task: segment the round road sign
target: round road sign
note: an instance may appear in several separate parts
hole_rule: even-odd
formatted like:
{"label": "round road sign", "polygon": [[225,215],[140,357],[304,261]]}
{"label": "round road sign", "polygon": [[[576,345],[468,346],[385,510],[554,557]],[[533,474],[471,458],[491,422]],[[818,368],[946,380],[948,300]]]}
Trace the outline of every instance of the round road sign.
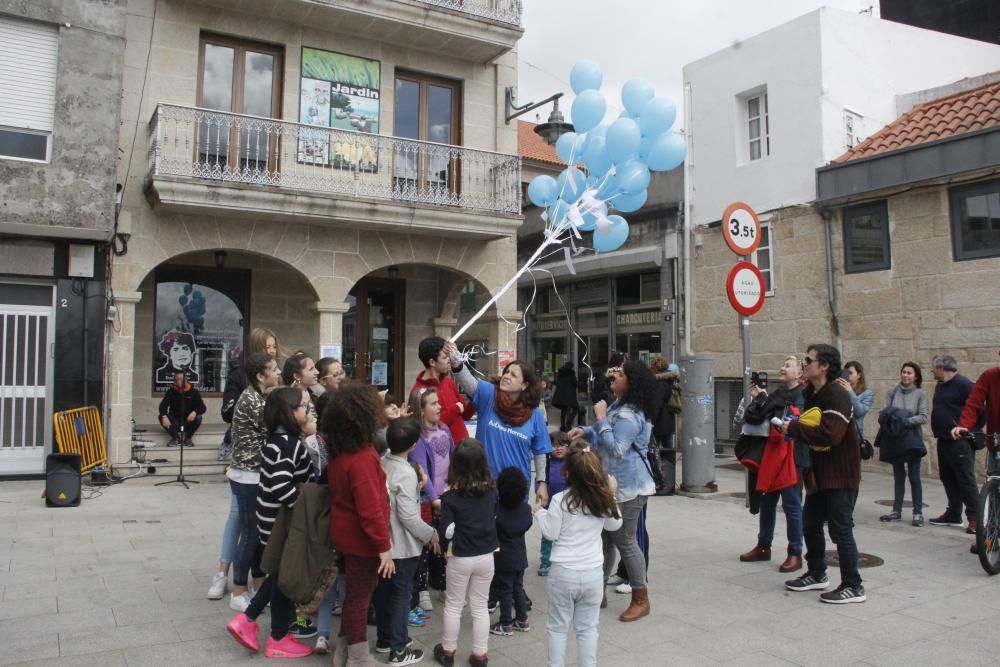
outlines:
{"label": "round road sign", "polygon": [[740,314],[748,317],[757,313],[763,306],[765,299],[765,283],[763,275],[755,265],[749,262],[737,262],[730,271],[727,280],[727,295],[732,306]]}
{"label": "round road sign", "polygon": [[747,256],[753,253],[759,245],[761,228],[759,219],[755,211],[747,204],[743,202],[734,202],[728,206],[723,215],[722,222],[723,235],[726,243],[733,252],[741,256]]}

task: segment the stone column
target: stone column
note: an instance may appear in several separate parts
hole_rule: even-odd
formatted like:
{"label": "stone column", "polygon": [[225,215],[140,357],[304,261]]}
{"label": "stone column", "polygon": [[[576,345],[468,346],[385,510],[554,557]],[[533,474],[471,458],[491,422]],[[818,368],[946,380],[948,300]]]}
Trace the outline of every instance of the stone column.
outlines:
{"label": "stone column", "polygon": [[433,319],[432,323],[434,328],[434,335],[444,338],[451,336],[454,332],[459,320],[455,318],[438,317]]}
{"label": "stone column", "polygon": [[118,321],[120,325],[113,333],[109,346],[109,362],[111,369],[111,385],[109,394],[110,414],[108,437],[109,448],[108,455],[110,464],[131,461],[133,382],[135,322],[136,305],[142,298],[141,292],[116,292],[114,303],[118,310]]}
{"label": "stone column", "polygon": [[338,303],[330,304],[318,303],[315,308],[319,314],[319,346],[326,345],[342,345],[343,315],[350,309],[347,303]]}
{"label": "stone column", "polygon": [[497,354],[486,357],[488,368],[479,367],[479,370],[486,373],[499,373],[500,351],[513,351],[514,358],[518,358],[516,327],[522,316],[521,311],[512,311],[499,314],[503,316],[485,315],[476,323],[485,325],[487,329],[487,346],[489,350],[498,352]]}

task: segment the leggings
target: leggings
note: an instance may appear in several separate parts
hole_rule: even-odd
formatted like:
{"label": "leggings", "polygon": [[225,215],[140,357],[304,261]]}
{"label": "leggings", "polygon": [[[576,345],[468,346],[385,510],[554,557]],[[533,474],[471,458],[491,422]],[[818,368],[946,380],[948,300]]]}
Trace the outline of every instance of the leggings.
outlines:
{"label": "leggings", "polygon": [[378,556],[371,557],[343,554],[345,573],[348,584],[341,617],[341,632],[349,646],[367,641],[367,618],[368,608],[376,587],[380,560]]}
{"label": "leggings", "polygon": [[620,505],[623,521],[622,526],[616,531],[612,532],[604,531],[602,535],[604,543],[604,575],[606,579],[610,576],[616,559],[615,552],[616,546],[625,564],[629,582],[633,589],[641,589],[647,587],[646,566],[636,535],[640,516],[648,498],[640,495],[633,499],[625,502]]}
{"label": "leggings", "polygon": [[236,498],[238,506],[239,537],[238,544],[233,561],[233,584],[239,586],[246,586],[250,575],[256,578],[263,576],[260,566],[260,559],[263,551],[259,538],[256,521],[256,501],[258,484],[242,484],[230,480],[230,486],[233,494]]}
{"label": "leggings", "polygon": [[295,605],[281,592],[277,582],[277,576],[268,576],[249,604],[245,614],[251,621],[255,621],[261,614],[269,602],[271,606],[271,624],[270,635],[276,642],[284,638],[295,618]]}
{"label": "leggings", "polygon": [[239,513],[239,506],[236,494],[231,494],[231,501],[230,510],[226,520],[223,537],[220,558],[220,562],[228,564],[233,561],[237,548],[240,534]]}

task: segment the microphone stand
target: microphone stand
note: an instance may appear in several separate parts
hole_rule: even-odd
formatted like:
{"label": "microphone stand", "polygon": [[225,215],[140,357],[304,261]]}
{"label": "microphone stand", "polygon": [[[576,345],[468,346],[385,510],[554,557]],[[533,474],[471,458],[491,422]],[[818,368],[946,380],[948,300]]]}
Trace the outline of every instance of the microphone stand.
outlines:
{"label": "microphone stand", "polygon": [[199,481],[191,480],[186,480],[184,476],[184,451],[187,445],[185,430],[186,423],[185,400],[187,381],[187,370],[184,371],[183,383],[180,389],[181,399],[180,398],[181,421],[179,437],[180,455],[178,474],[175,479],[155,484],[157,486],[179,483],[189,490],[189,484],[199,484]]}

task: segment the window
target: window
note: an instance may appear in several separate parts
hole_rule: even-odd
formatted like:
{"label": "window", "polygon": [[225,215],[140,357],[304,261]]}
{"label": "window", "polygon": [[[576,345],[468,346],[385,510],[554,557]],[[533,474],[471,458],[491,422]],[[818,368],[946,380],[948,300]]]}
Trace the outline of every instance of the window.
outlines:
{"label": "window", "polygon": [[643,303],[659,302],[659,274],[655,272],[636,274],[616,278],[616,304],[620,306],[637,305]]}
{"label": "window", "polygon": [[751,262],[756,265],[763,275],[765,282],[765,292],[766,296],[773,296],[774,292],[773,273],[774,264],[773,257],[772,232],[772,226],[770,222],[761,222],[760,244],[757,249],[753,254],[751,258]]}
{"label": "window", "polygon": [[883,201],[846,208],[842,211],[845,258],[845,269],[847,273],[856,273],[889,269],[891,264],[889,226],[886,202]]}
{"label": "window", "polygon": [[[460,141],[461,114],[460,109],[461,88],[459,82],[416,74],[398,72],[395,81],[395,103],[394,134],[398,137],[442,144],[458,145]],[[394,157],[394,177],[398,188],[429,194],[444,197],[458,191],[460,161],[451,151],[428,148],[417,150],[414,146],[398,145]]]}
{"label": "window", "polygon": [[996,256],[1000,255],[1000,179],[952,188],[950,192],[953,255],[956,260],[962,260]]}
{"label": "window", "polygon": [[767,91],[746,98],[747,135],[748,143],[748,161],[756,161],[770,154],[768,99]]}
{"label": "window", "polygon": [[55,96],[58,43],[58,29],[53,26],[10,18],[0,17],[0,106],[0,156],[18,159],[45,162],[50,158],[55,109]]}
{"label": "window", "polygon": [[862,141],[863,131],[862,125],[863,120],[861,115],[846,109],[845,108],[844,113],[845,145],[845,149],[849,150]]}
{"label": "window", "polygon": [[[269,118],[279,118],[281,114],[281,87],[283,67],[283,50],[279,47],[240,40],[229,37],[202,35],[197,106],[211,110]],[[200,162],[222,169],[232,165],[242,172],[275,170],[277,165],[277,135],[256,124],[244,121],[237,124],[230,115],[204,118],[199,126],[196,144]]]}

